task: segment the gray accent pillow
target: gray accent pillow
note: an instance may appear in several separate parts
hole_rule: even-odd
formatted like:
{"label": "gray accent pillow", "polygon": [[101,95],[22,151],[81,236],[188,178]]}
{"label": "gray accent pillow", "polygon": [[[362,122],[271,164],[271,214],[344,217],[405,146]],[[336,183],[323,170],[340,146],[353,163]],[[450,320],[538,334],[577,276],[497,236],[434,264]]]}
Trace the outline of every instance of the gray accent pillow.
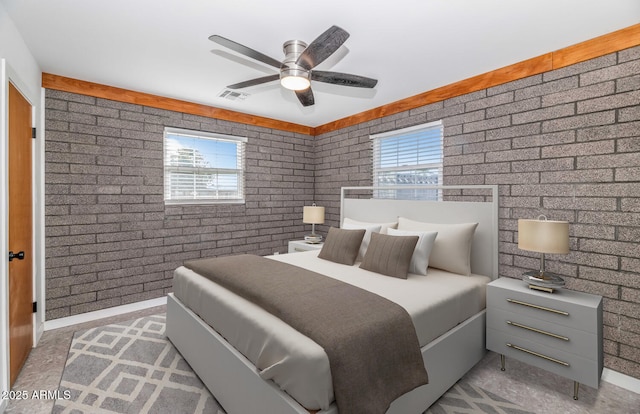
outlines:
{"label": "gray accent pillow", "polygon": [[360,268],[385,275],[399,278],[406,279],[414,250],[419,238],[418,236],[397,236],[385,235],[378,233],[372,233],[369,246],[361,264]]}
{"label": "gray accent pillow", "polygon": [[345,221],[345,222],[341,228],[350,230],[355,229],[365,229],[365,234],[362,241],[356,261],[361,261],[365,254],[369,244],[371,237],[372,232],[381,232],[381,225],[373,225],[368,227],[364,226],[351,224]]}
{"label": "gray accent pillow", "polygon": [[438,232],[424,232],[418,231],[400,230],[389,228],[388,233],[389,235],[398,236],[418,236],[419,238],[417,243],[411,260],[409,272],[412,273],[422,275],[427,275],[430,254],[437,236]]}
{"label": "gray accent pillow", "polygon": [[364,229],[347,230],[331,227],[329,230],[322,248],[317,257],[341,264],[352,265],[355,263],[365,233]]}

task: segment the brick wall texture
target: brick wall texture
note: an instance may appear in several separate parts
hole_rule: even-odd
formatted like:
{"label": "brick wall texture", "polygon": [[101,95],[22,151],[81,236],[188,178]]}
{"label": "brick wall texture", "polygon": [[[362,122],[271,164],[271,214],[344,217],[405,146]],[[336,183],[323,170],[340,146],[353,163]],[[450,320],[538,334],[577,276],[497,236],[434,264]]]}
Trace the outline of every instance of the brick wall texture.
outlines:
{"label": "brick wall texture", "polygon": [[[568,288],[604,296],[604,366],[640,379],[640,90],[640,46],[560,69],[438,102],[315,137],[299,135],[47,90],[46,174],[47,320],[160,296],[171,290],[171,272],[184,260],[197,257],[248,252],[262,254],[285,250],[286,240],[301,237],[307,230],[301,222],[302,206],[312,201],[326,207],[326,224],[316,228],[324,233],[330,225],[339,226],[339,187],[372,184],[370,135],[441,119],[444,126],[444,184],[498,184],[500,193],[500,276],[515,277],[538,266],[540,256],[517,249],[517,218],[534,218],[541,215],[570,222],[571,253],[563,256],[547,255],[547,269],[565,276]],[[165,207],[162,200],[162,132],[164,125],[249,136],[247,155],[247,205]]]}
{"label": "brick wall texture", "polygon": [[[312,137],[96,98],[51,90],[46,90],[46,161],[45,172],[46,234],[46,320],[53,319],[163,296],[171,290],[173,270],[188,259],[242,253],[267,254],[286,251],[288,240],[302,238],[307,229],[302,222],[302,206],[312,203],[314,192],[314,157]],[[247,137],[246,152],[246,204],[164,206],[163,198],[163,134],[165,126]]]}
{"label": "brick wall texture", "polygon": [[534,218],[543,213],[549,218],[570,221],[571,251],[567,256],[547,255],[547,269],[564,276],[569,289],[602,295],[604,299],[604,338],[605,366],[640,379],[640,46],[567,67],[439,102],[316,137],[316,203],[326,206],[328,222],[320,228],[324,233],[328,225],[339,225],[339,187],[345,186],[372,185],[371,146],[369,135],[442,119],[444,127],[444,184],[498,185],[500,194],[500,276],[519,278],[522,272],[539,268],[539,255],[517,249],[517,218]]}

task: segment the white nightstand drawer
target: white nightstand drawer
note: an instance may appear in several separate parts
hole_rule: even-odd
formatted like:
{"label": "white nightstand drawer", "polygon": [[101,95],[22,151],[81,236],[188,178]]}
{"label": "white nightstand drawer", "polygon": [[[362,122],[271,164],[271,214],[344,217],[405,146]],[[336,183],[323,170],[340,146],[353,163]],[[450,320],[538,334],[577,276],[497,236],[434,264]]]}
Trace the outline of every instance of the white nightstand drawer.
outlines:
{"label": "white nightstand drawer", "polygon": [[592,387],[598,388],[600,371],[597,360],[589,359],[541,344],[508,334],[504,332],[492,329],[487,329],[487,348],[504,355],[557,374]]}
{"label": "white nightstand drawer", "polygon": [[522,289],[503,289],[489,285],[487,289],[487,301],[493,307],[502,309],[510,313],[514,313],[532,318],[544,320],[548,322],[579,330],[595,333],[597,326],[594,322],[597,316],[598,304],[595,300],[591,303],[579,302],[573,300],[576,293],[565,289],[561,289],[552,294],[534,291],[528,288],[524,282],[515,281],[522,284]]}
{"label": "white nightstand drawer", "polygon": [[[487,330],[486,343],[487,349],[574,380],[574,396],[576,400],[580,382],[597,388],[603,365],[602,320],[602,297],[586,293],[562,289],[549,293],[529,289],[527,284],[521,280],[510,278],[500,278],[491,282],[487,287]],[[505,358],[500,358],[504,369]]]}
{"label": "white nightstand drawer", "polygon": [[503,332],[514,338],[520,338],[547,346],[590,359],[597,360],[598,356],[598,342],[596,334],[556,324],[522,314],[508,311],[490,306],[487,310],[487,328]]}

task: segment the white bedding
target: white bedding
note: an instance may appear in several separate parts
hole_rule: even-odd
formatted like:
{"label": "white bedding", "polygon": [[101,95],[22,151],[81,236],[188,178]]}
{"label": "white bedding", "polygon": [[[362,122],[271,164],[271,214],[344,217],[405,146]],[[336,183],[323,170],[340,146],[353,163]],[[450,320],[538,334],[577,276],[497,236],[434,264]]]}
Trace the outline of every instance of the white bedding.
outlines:
{"label": "white bedding", "polygon": [[[334,399],[328,358],[321,347],[280,320],[257,306],[184,267],[180,267],[175,272],[173,288],[175,296],[219,333],[258,368],[262,378],[272,380],[307,409],[327,409]],[[427,276],[411,275],[406,280],[385,276],[361,269],[357,265],[347,266],[317,258],[318,250],[300,253],[270,256],[270,258],[318,272],[370,291],[395,302],[405,308],[412,318],[421,347],[425,345],[461,322],[485,308],[485,290],[490,278],[476,275],[462,276],[430,268]]]}

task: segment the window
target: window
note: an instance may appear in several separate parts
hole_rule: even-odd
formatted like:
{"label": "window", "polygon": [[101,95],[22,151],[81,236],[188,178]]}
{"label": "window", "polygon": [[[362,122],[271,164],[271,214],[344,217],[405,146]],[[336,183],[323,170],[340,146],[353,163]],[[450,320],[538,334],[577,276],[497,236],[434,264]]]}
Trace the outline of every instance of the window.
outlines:
{"label": "window", "polygon": [[[393,186],[442,185],[443,143],[443,127],[441,121],[430,123],[370,136],[373,142],[373,186],[378,187]],[[375,191],[375,198],[422,199],[438,199],[437,191],[412,189],[402,190],[381,189]]]}
{"label": "window", "polygon": [[167,204],[220,203],[244,203],[244,157],[246,138],[210,133],[170,128],[165,128],[164,135],[164,199]]}

